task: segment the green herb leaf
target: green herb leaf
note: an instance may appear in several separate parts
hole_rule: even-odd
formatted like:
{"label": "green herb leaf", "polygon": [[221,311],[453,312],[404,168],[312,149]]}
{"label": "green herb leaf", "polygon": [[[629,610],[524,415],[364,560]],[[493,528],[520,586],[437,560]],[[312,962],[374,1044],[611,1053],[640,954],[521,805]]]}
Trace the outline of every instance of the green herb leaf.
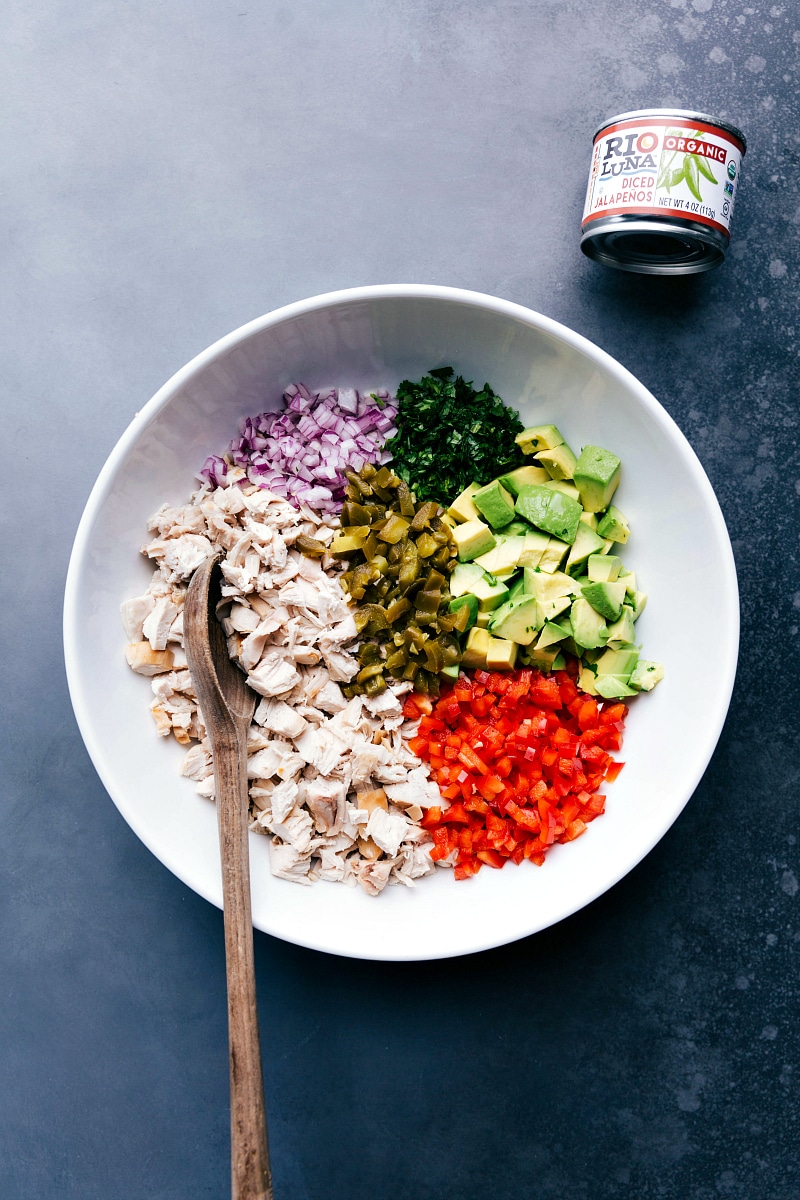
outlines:
{"label": "green herb leaf", "polygon": [[398,432],[385,446],[393,455],[392,467],[411,487],[419,500],[432,499],[450,502],[474,480],[485,481],[495,477],[504,469],[524,461],[513,439],[523,427],[517,413],[504,405],[488,384],[477,390],[449,367],[433,368],[420,382],[404,380],[397,389],[398,413],[395,422]]}

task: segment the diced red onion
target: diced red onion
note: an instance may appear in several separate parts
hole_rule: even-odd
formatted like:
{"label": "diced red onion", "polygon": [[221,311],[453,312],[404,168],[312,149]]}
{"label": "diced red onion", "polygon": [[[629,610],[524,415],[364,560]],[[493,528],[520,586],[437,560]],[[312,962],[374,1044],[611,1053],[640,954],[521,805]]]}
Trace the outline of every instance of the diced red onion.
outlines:
{"label": "diced red onion", "polygon": [[300,507],[311,505],[322,512],[338,512],[344,498],[347,469],[359,471],[368,462],[382,464],[391,460],[391,454],[384,449],[385,441],[396,432],[392,424],[398,410],[385,388],[368,395],[351,388],[327,388],[314,393],[301,383],[292,383],[284,391],[285,409],[279,413],[264,413],[243,419],[238,437],[232,439],[225,457],[211,455],[199,475],[215,487],[225,486],[231,464],[246,469],[246,481],[272,491]]}

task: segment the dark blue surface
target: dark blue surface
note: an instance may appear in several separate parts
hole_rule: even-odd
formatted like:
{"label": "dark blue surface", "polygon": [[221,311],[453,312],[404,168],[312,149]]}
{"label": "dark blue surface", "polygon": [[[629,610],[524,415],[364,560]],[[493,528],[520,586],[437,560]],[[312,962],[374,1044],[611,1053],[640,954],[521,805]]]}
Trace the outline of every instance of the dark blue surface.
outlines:
{"label": "dark blue surface", "polygon": [[[408,967],[339,960],[255,937],[277,1200],[451,1200],[483,1196],[556,1200],[795,1200],[798,1195],[798,691],[795,661],[800,616],[797,309],[800,15],[794,5],[695,0],[565,3],[459,0],[298,0],[292,5],[102,0],[89,5],[10,2],[3,12],[8,65],[0,81],[3,140],[3,441],[6,449],[3,791],[0,826],[0,1190],[2,1200],[160,1200],[225,1196],[228,1183],[226,1032],[221,914],[181,886],[135,839],[99,785],[76,730],[63,678],[58,611],[71,539],[94,476],[135,410],[192,354],[245,320],[291,300],[345,285],[400,281],[448,283],[497,294],[543,311],[596,341],[650,386],[692,441],[718,493],[733,540],[743,596],[740,674],[724,736],[697,794],[666,838],[627,879],[579,915],[527,941],[469,959]],[[617,274],[581,258],[577,233],[594,127],[609,114],[655,104],[701,109],[741,125],[749,140],[729,262],[707,277],[669,281]],[[707,613],[697,613],[698,671]]]}

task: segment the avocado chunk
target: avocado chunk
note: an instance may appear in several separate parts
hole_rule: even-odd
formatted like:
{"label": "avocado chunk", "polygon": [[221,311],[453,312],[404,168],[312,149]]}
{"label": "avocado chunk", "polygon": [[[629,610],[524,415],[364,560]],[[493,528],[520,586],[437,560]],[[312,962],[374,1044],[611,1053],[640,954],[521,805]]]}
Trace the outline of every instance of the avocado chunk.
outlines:
{"label": "avocado chunk", "polygon": [[638,620],[646,605],[647,601],[647,594],[641,591],[635,591],[631,601],[631,605],[633,612],[633,617],[634,621]]}
{"label": "avocado chunk", "polygon": [[597,532],[598,528],[598,518],[596,514],[583,511],[581,515],[580,521],[588,526],[592,531]]}
{"label": "avocado chunk", "polygon": [[462,666],[467,667],[481,668],[486,666],[486,656],[491,639],[488,630],[475,626],[469,632],[462,656]]}
{"label": "avocado chunk", "polygon": [[543,603],[554,598],[565,596],[572,597],[580,595],[580,589],[575,580],[561,572],[548,573],[532,568],[525,567],[523,573],[524,583],[526,593],[534,596]]}
{"label": "avocado chunk", "polygon": [[472,591],[473,585],[484,578],[485,573],[482,567],[474,563],[457,563],[450,577],[448,587],[452,597],[458,597],[468,592]]}
{"label": "avocado chunk", "polygon": [[578,686],[581,690],[589,695],[593,696],[597,695],[595,684],[595,673],[588,667],[582,665],[579,673],[578,682]]}
{"label": "avocado chunk", "polygon": [[523,536],[530,531],[530,526],[523,520],[515,519],[502,529],[502,533],[504,537],[513,536]]}
{"label": "avocado chunk", "polygon": [[473,503],[488,524],[494,529],[499,529],[508,524],[514,519],[515,514],[513,497],[503,486],[499,480],[495,479],[486,485],[478,489],[472,496]]}
{"label": "avocado chunk", "polygon": [[539,670],[548,673],[553,670],[563,669],[565,665],[565,660],[558,645],[542,648],[534,647],[525,655],[530,665]]}
{"label": "avocado chunk", "polygon": [[522,486],[541,484],[547,481],[550,477],[548,473],[544,468],[531,465],[524,465],[499,477],[499,481],[515,498]]}
{"label": "avocado chunk", "polygon": [[572,483],[562,480],[551,479],[541,485],[542,486],[558,491],[574,500],[576,503],[580,504],[580,495],[577,488]]}
{"label": "avocado chunk", "polygon": [[605,651],[597,661],[596,666],[597,676],[606,675],[616,676],[628,680],[638,660],[638,650],[635,646],[628,649],[616,649],[610,648]]}
{"label": "avocado chunk", "polygon": [[498,574],[505,571],[513,572],[516,568],[524,547],[524,537],[519,535],[508,537],[499,534],[496,546],[491,550],[473,560],[485,570],[492,574]]}
{"label": "avocado chunk", "polygon": [[550,541],[549,535],[531,530],[529,525],[525,535],[523,551],[518,561],[518,565],[523,567],[527,566],[534,567],[539,566],[541,558],[547,549]]}
{"label": "avocado chunk", "polygon": [[608,699],[621,699],[636,695],[636,691],[621,677],[610,675],[602,675],[598,674],[595,679],[594,684],[597,694]]}
{"label": "avocado chunk", "polygon": [[594,582],[612,582],[618,579],[621,567],[621,560],[616,556],[601,553],[592,555],[588,558],[587,567],[587,572],[590,580]]}
{"label": "avocado chunk", "polygon": [[549,573],[552,573],[558,570],[569,550],[569,545],[565,542],[551,536],[547,546],[543,552],[539,564],[539,570]]}
{"label": "avocado chunk", "polygon": [[620,477],[620,461],[614,453],[597,446],[590,445],[583,448],[577,462],[573,476],[575,484],[579,491],[583,508],[590,512],[599,512],[607,507],[619,483]]}
{"label": "avocado chunk", "polygon": [[627,519],[621,511],[613,505],[609,505],[608,510],[601,519],[598,526],[598,531],[603,537],[615,542],[626,543],[630,535],[630,528]]}
{"label": "avocado chunk", "polygon": [[621,567],[618,578],[622,579],[624,578],[626,585],[626,591],[629,597],[633,597],[636,592],[636,577],[635,572],[630,571],[623,567]]}
{"label": "avocado chunk", "polygon": [[504,475],[500,475],[500,481],[505,488],[506,492],[511,492],[512,496],[519,496],[519,488],[529,486],[533,484],[545,484],[550,477],[543,467],[530,467],[518,467]]}
{"label": "avocado chunk", "polygon": [[542,464],[552,480],[568,480],[573,478],[573,474],[577,461],[576,456],[566,443],[562,444],[551,449],[539,451],[535,456],[536,461]]}
{"label": "avocado chunk", "polygon": [[493,611],[479,611],[477,617],[476,624],[479,628],[488,629],[489,624],[493,615]]}
{"label": "avocado chunk", "polygon": [[619,648],[620,644],[632,642],[635,636],[633,610],[629,605],[623,604],[620,617],[614,622],[608,626],[608,644]]}
{"label": "avocado chunk", "polygon": [[491,670],[510,670],[514,668],[519,648],[515,642],[507,639],[491,636],[486,656],[486,669]]}
{"label": "avocado chunk", "polygon": [[573,638],[577,645],[585,649],[604,647],[607,640],[607,626],[601,615],[584,598],[580,597],[573,602],[570,613],[570,621]]}
{"label": "avocado chunk", "polygon": [[462,632],[466,633],[476,624],[479,608],[479,603],[477,597],[471,593],[466,593],[450,600],[449,609],[450,613],[455,612],[462,607],[467,607],[469,610],[469,617],[466,625]]}
{"label": "avocado chunk", "polygon": [[494,610],[508,599],[508,588],[502,583],[484,573],[483,578],[472,586],[471,591],[478,598],[480,612],[488,612]]}
{"label": "avocado chunk", "polygon": [[645,691],[650,691],[664,678],[664,666],[659,663],[640,659],[631,674],[629,681],[631,687]]}
{"label": "avocado chunk", "polygon": [[615,621],[620,617],[622,606],[625,596],[625,588],[624,581],[615,581],[613,582],[598,582],[590,584],[582,588],[582,595],[598,613],[609,621]]}
{"label": "avocado chunk", "polygon": [[578,525],[576,536],[569,553],[565,570],[570,571],[581,566],[590,556],[595,554],[603,545],[603,540],[585,524],[581,521]]}
{"label": "avocado chunk", "polygon": [[524,594],[524,578],[522,573],[518,573],[512,582],[507,582],[506,585],[509,590],[509,600],[513,600]]}
{"label": "avocado chunk", "polygon": [[475,519],[479,519],[480,515],[471,498],[480,487],[479,483],[473,482],[454,500],[447,510],[447,515],[461,523]]}
{"label": "avocado chunk", "polygon": [[517,599],[508,601],[495,612],[489,627],[492,634],[497,637],[505,638],[522,645],[528,645],[534,641],[542,622],[539,616],[539,607],[535,597],[524,595]]}
{"label": "avocado chunk", "polygon": [[571,636],[571,630],[567,625],[563,625],[553,622],[547,621],[544,626],[536,643],[536,649],[543,649],[555,644],[562,642]]}
{"label": "avocado chunk", "polygon": [[530,427],[523,430],[515,437],[515,441],[524,454],[533,454],[539,451],[553,448],[564,443],[564,439],[555,425],[548,424]]}
{"label": "avocado chunk", "polygon": [[453,679],[457,679],[460,672],[460,668],[458,664],[453,664],[442,667],[439,674]]}
{"label": "avocado chunk", "polygon": [[456,527],[452,532],[452,536],[457,548],[459,560],[463,562],[472,560],[494,547],[496,540],[493,533],[487,525],[479,519],[472,519]]}
{"label": "avocado chunk", "polygon": [[516,502],[516,510],[519,515],[537,527],[570,545],[574,542],[576,535],[582,507],[577,501],[559,491],[544,485],[533,485],[522,488]]}

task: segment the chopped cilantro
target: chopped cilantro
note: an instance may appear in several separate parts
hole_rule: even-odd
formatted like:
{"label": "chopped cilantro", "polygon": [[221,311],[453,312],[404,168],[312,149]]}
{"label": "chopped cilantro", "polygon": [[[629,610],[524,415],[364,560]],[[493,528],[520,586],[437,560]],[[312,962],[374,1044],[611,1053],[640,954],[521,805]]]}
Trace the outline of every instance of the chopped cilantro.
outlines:
{"label": "chopped cilantro", "polygon": [[524,427],[516,412],[505,405],[486,382],[479,392],[459,375],[455,377],[452,366],[432,369],[420,382],[402,381],[397,389],[398,413],[395,422],[398,432],[386,445],[394,457],[393,468],[415,492],[418,500],[433,499],[449,503],[473,481],[485,482],[522,459],[514,438]]}

